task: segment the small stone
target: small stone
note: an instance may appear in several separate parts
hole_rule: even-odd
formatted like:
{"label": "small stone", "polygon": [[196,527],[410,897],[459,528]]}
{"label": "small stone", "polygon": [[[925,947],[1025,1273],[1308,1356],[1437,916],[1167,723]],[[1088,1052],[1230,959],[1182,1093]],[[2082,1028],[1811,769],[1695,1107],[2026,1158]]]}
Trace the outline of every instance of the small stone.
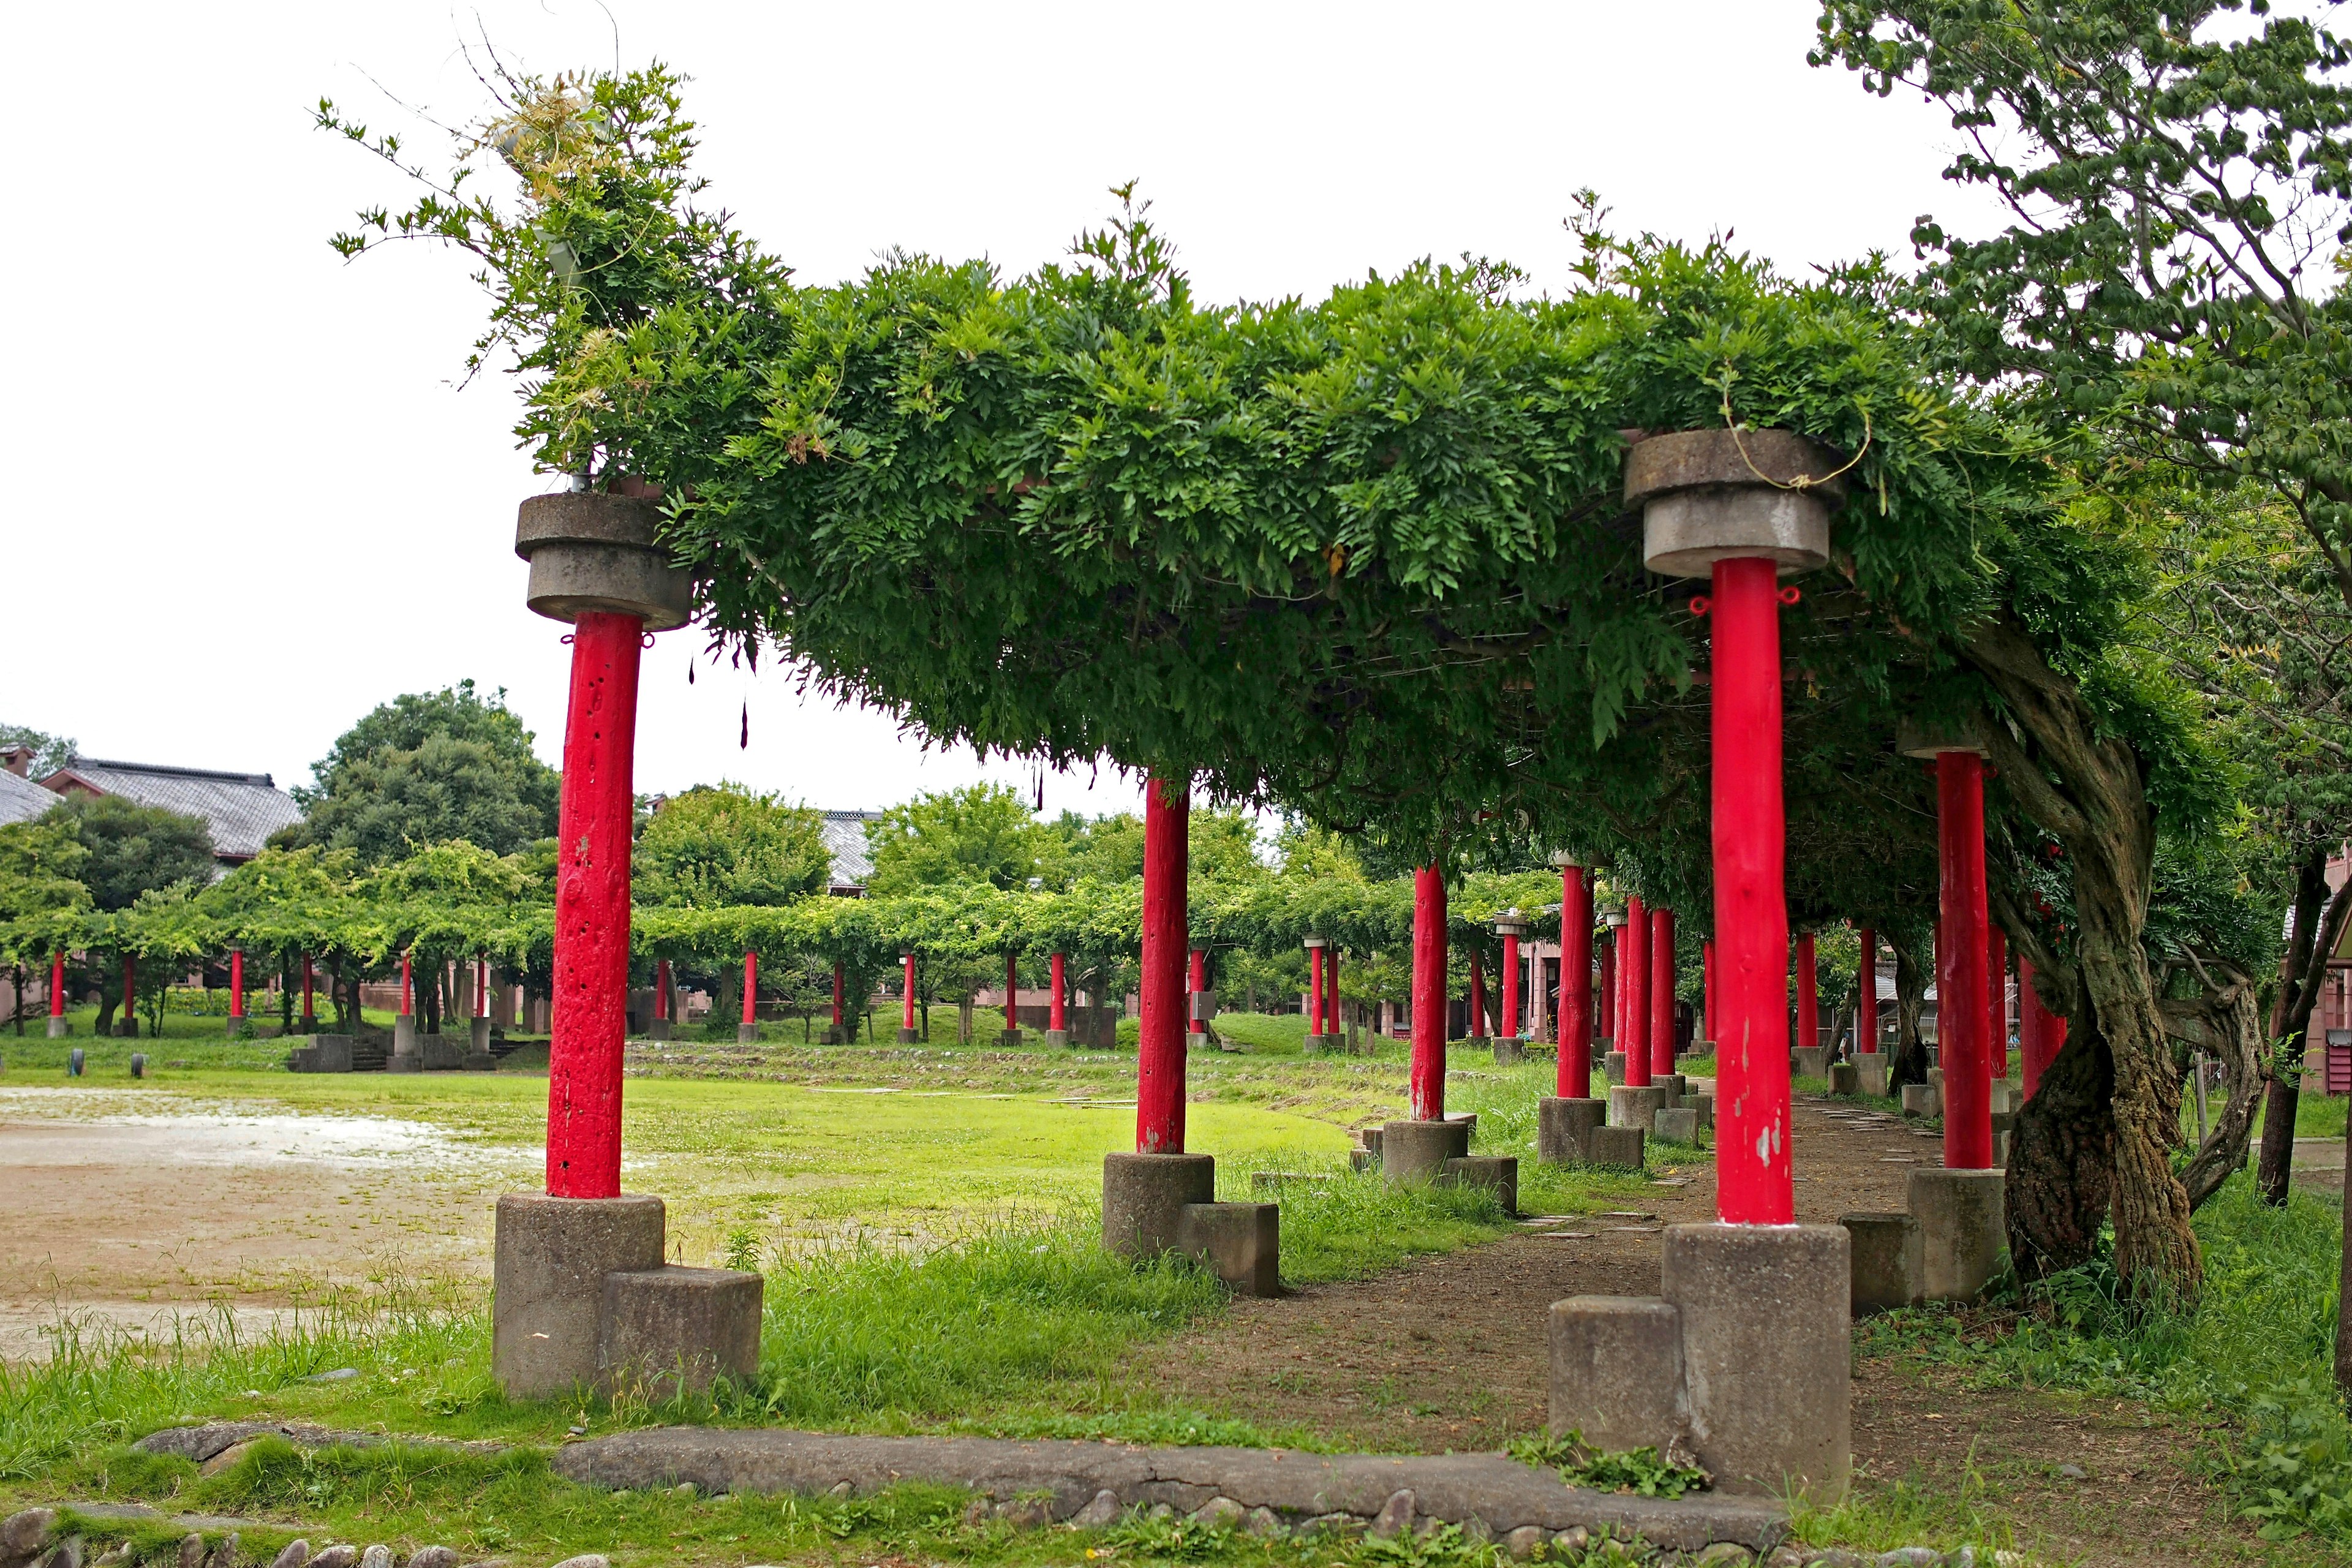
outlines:
{"label": "small stone", "polygon": [[1392,1540],[1411,1529],[1416,1510],[1417,1500],[1415,1493],[1410,1489],[1402,1489],[1391,1495],[1372,1521],[1369,1532],[1373,1539]]}
{"label": "small stone", "polygon": [[135,1563],[136,1553],[131,1545],[127,1542],[118,1545],[98,1558],[91,1563],[90,1568],[120,1568]]}
{"label": "small stone", "polygon": [[1766,1559],[1767,1568],[1803,1568],[1803,1554],[1792,1546],[1783,1545],[1776,1548]]}
{"label": "small stone", "polygon": [[459,1561],[458,1554],[452,1549],[443,1545],[427,1545],[411,1555],[407,1561],[406,1568],[458,1568]]}
{"label": "small stone", "polygon": [[1115,1491],[1106,1489],[1100,1490],[1073,1516],[1069,1522],[1074,1528],[1087,1530],[1102,1530],[1118,1523],[1122,1512],[1120,1500]]}
{"label": "small stone", "polygon": [[1737,1542],[1717,1542],[1685,1561],[1695,1568],[1738,1568],[1751,1562],[1752,1554],[1746,1547]]}
{"label": "small stone", "polygon": [[359,1568],[393,1568],[394,1559],[389,1547],[380,1543],[368,1545],[362,1552],[359,1561]]}
{"label": "small stone", "polygon": [[1351,1540],[1362,1536],[1369,1522],[1360,1516],[1345,1512],[1332,1512],[1313,1517],[1300,1526],[1298,1533],[1303,1537],[1335,1538]]}
{"label": "small stone", "polygon": [[2083,1468],[2071,1462],[2058,1466],[2055,1474],[2063,1479],[2079,1480],[2087,1479],[2087,1471]]}
{"label": "small stone", "polygon": [[1243,1527],[1248,1534],[1264,1539],[1282,1539],[1290,1532],[1278,1515],[1270,1507],[1261,1506],[1250,1510],[1246,1516]]}
{"label": "small stone", "polygon": [[681,1482],[672,1489],[676,1495],[687,1500],[692,1500],[698,1496],[698,1489],[692,1482]]}
{"label": "small stone", "polygon": [[854,1485],[849,1480],[842,1480],[828,1489],[825,1494],[828,1498],[842,1499],[853,1495]]}
{"label": "small stone", "polygon": [[20,1559],[31,1556],[45,1544],[58,1517],[55,1509],[33,1508],[9,1516],[0,1523],[0,1559]]}
{"label": "small stone", "polygon": [[1433,1516],[1421,1518],[1412,1530],[1414,1538],[1426,1541],[1434,1538],[1446,1527],[1445,1521]]}
{"label": "small stone", "polygon": [[1922,1546],[1907,1546],[1881,1553],[1876,1560],[1879,1568],[1940,1568],[1942,1554],[1934,1549]]}
{"label": "small stone", "polygon": [[1212,1527],[1234,1527],[1242,1521],[1246,1512],[1236,1500],[1219,1495],[1193,1511],[1190,1517],[1194,1522]]}
{"label": "small stone", "polygon": [[1809,1553],[1805,1560],[1805,1568],[1871,1568],[1874,1559],[1869,1555],[1843,1549],[1833,1548]]}
{"label": "small stone", "polygon": [[85,1546],[82,1536],[75,1535],[68,1537],[50,1551],[43,1562],[43,1568],[82,1568]]}
{"label": "small stone", "polygon": [[354,1568],[359,1557],[358,1548],[349,1544],[337,1544],[326,1548],[310,1560],[308,1568]]}
{"label": "small stone", "polygon": [[1462,1521],[1461,1531],[1465,1540],[1478,1544],[1486,1544],[1492,1541],[1492,1530],[1481,1516],[1474,1514]]}
{"label": "small stone", "polygon": [[986,1523],[990,1517],[991,1505],[986,1499],[975,1499],[967,1507],[963,1515],[963,1523],[969,1528],[976,1528]]}
{"label": "small stone", "polygon": [[1163,1521],[1173,1517],[1175,1512],[1172,1506],[1164,1502],[1153,1504],[1146,1517],[1156,1521]]}
{"label": "small stone", "polygon": [[1013,1498],[995,1509],[995,1516],[1016,1528],[1024,1529],[1038,1528],[1052,1522],[1051,1500],[1036,1497]]}
{"label": "small stone", "polygon": [[1942,1561],[1945,1568],[1976,1568],[1975,1553],[1972,1546],[1965,1544],[1944,1555]]}
{"label": "small stone", "polygon": [[612,1568],[609,1560],[602,1554],[585,1553],[573,1556],[553,1565],[553,1568]]}
{"label": "small stone", "polygon": [[1571,1555],[1583,1552],[1589,1542],[1589,1533],[1585,1527],[1578,1526],[1555,1534],[1551,1540],[1551,1547],[1556,1555]]}
{"label": "small stone", "polygon": [[1540,1527],[1529,1525],[1516,1528],[1507,1532],[1503,1538],[1503,1548],[1512,1559],[1522,1561],[1529,1559],[1542,1547],[1547,1538],[1547,1532]]}
{"label": "small stone", "polygon": [[1995,1549],[1993,1558],[1996,1568],[2030,1568],[2031,1560],[2024,1552],[2010,1549]]}
{"label": "small stone", "polygon": [[205,1552],[202,1534],[192,1532],[182,1539],[177,1547],[176,1558],[179,1568],[202,1568]]}
{"label": "small stone", "polygon": [[269,1568],[306,1568],[310,1553],[310,1548],[307,1540],[298,1539],[286,1546],[272,1561]]}
{"label": "small stone", "polygon": [[199,1475],[208,1478],[215,1476],[234,1466],[248,1452],[256,1439],[248,1438],[227,1447],[202,1463]]}
{"label": "small stone", "polygon": [[358,1368],[346,1366],[306,1376],[301,1381],[308,1383],[330,1383],[352,1380],[362,1376]]}

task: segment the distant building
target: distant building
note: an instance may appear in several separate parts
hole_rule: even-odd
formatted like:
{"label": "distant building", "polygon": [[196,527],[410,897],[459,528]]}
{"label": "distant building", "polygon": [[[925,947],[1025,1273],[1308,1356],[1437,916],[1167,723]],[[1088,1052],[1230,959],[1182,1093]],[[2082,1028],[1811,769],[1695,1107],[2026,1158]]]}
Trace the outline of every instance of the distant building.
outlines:
{"label": "distant building", "polygon": [[866,834],[866,824],[881,819],[881,812],[823,811],[822,834],[831,859],[829,891],[835,896],[862,897],[873,871]]}
{"label": "distant building", "polygon": [[35,753],[30,747],[10,746],[0,750],[0,825],[39,817],[58,804],[58,797],[26,776]]}
{"label": "distant building", "polygon": [[[270,773],[257,774],[87,758],[77,754],[35,786],[55,799],[114,796],[200,818],[208,825],[216,860],[224,871],[257,857],[272,834],[300,820],[301,811],[290,796],[277,788]],[[9,774],[20,777],[32,754],[21,747],[0,754]],[[4,819],[7,805],[0,805],[0,819]]]}

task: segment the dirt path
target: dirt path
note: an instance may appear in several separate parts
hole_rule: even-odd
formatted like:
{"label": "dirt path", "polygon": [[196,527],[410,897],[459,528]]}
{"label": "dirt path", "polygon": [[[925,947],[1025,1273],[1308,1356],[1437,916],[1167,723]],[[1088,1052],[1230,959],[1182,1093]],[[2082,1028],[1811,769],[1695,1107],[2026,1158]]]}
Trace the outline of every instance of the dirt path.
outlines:
{"label": "dirt path", "polygon": [[[1637,1217],[1593,1217],[1412,1264],[1362,1283],[1309,1288],[1285,1300],[1239,1301],[1217,1327],[1171,1342],[1149,1374],[1178,1397],[1276,1429],[1305,1427],[1335,1443],[1394,1450],[1489,1449],[1545,1422],[1549,1302],[1577,1293],[1655,1294],[1662,1225],[1713,1217],[1712,1169],[1679,1187],[1654,1185]],[[1981,1478],[1985,1500],[2034,1552],[2085,1568],[2333,1560],[2305,1541],[2276,1556],[2187,1468],[2196,1436],[2137,1406],[2029,1391],[1970,1389],[1958,1374],[1876,1356],[1857,1362],[1853,1402],[1855,1459],[1865,1488],[1880,1493],[1906,1481],[1946,1498],[1967,1498]],[[1902,1208],[1908,1168],[1940,1163],[1940,1144],[1891,1118],[1864,1117],[1835,1101],[1800,1100],[1793,1125],[1799,1220],[1828,1223],[1845,1212]]]}

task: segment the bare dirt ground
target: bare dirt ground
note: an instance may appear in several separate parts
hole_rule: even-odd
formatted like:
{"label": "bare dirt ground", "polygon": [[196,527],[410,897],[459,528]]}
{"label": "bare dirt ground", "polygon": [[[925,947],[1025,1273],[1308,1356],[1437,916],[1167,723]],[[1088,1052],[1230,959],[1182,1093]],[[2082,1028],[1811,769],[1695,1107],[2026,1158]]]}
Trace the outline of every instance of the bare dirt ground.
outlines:
{"label": "bare dirt ground", "polygon": [[166,1333],[177,1317],[230,1314],[242,1328],[266,1326],[327,1287],[392,1276],[413,1281],[488,1274],[488,1194],[499,1185],[498,1163],[422,1125],[379,1119],[255,1113],[191,1106],[185,1114],[105,1091],[62,1089],[0,1089],[0,1360],[44,1353],[47,1331],[65,1320]]}
{"label": "bare dirt ground", "polygon": [[[1552,1300],[1580,1293],[1655,1294],[1662,1224],[1713,1217],[1712,1169],[1679,1187],[1654,1186],[1635,1213],[1535,1227],[1498,1243],[1414,1263],[1366,1282],[1310,1288],[1282,1300],[1240,1300],[1220,1324],[1168,1343],[1150,1374],[1181,1398],[1278,1429],[1305,1427],[1340,1445],[1427,1451],[1491,1449],[1546,1420],[1546,1312]],[[1945,1498],[1980,1494],[2037,1558],[2095,1567],[2335,1560],[2305,1542],[2281,1558],[2242,1521],[2228,1521],[2220,1499],[2189,1468],[2198,1434],[2139,1406],[2040,1392],[1966,1388],[1957,1376],[1885,1357],[1857,1361],[1853,1401],[1855,1462],[1868,1490],[1908,1481]],[[1862,1117],[1835,1100],[1800,1100],[1794,1127],[1798,1219],[1828,1223],[1845,1212],[1902,1208],[1908,1168],[1940,1163],[1940,1144],[1891,1118]]]}

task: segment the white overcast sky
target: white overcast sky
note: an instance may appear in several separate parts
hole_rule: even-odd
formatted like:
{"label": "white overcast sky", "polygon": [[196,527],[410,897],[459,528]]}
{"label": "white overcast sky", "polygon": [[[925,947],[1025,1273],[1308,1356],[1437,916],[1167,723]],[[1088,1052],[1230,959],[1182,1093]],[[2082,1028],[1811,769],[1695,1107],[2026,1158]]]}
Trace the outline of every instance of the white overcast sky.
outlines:
{"label": "white overcast sky", "polygon": [[[511,386],[501,375],[455,387],[483,308],[459,256],[415,246],[346,266],[324,243],[357,206],[402,194],[367,158],[309,125],[322,93],[384,129],[404,121],[384,92],[459,121],[484,106],[456,46],[481,32],[530,69],[662,60],[688,72],[714,197],[811,282],[852,276],[893,245],[1030,269],[1110,209],[1106,186],[1138,176],[1204,299],[1322,294],[1334,281],[1467,250],[1510,258],[1558,290],[1572,252],[1559,223],[1580,186],[1598,188],[1623,226],[1696,239],[1720,229],[1791,270],[1904,244],[1913,216],[1984,212],[1936,176],[1955,135],[1930,106],[1867,97],[1849,74],[1804,65],[1815,9],[1807,0],[1548,4],[872,4],[417,3],[16,5],[0,19],[16,127],[0,275],[11,329],[0,433],[13,477],[1,512],[0,719],[71,734],[90,755],[273,773],[296,783],[344,727],[380,700],[468,678],[507,690],[551,762],[561,751],[566,628],[530,615],[511,542],[517,501],[548,485],[511,447]],[[982,775],[968,752],[927,752],[883,716],[801,701],[787,671],[686,670],[701,640],[681,630],[646,654],[636,762],[641,791],[731,776],[822,807],[877,807]],[[1047,808],[1130,809],[1138,792],[1115,773],[1046,780]]]}

